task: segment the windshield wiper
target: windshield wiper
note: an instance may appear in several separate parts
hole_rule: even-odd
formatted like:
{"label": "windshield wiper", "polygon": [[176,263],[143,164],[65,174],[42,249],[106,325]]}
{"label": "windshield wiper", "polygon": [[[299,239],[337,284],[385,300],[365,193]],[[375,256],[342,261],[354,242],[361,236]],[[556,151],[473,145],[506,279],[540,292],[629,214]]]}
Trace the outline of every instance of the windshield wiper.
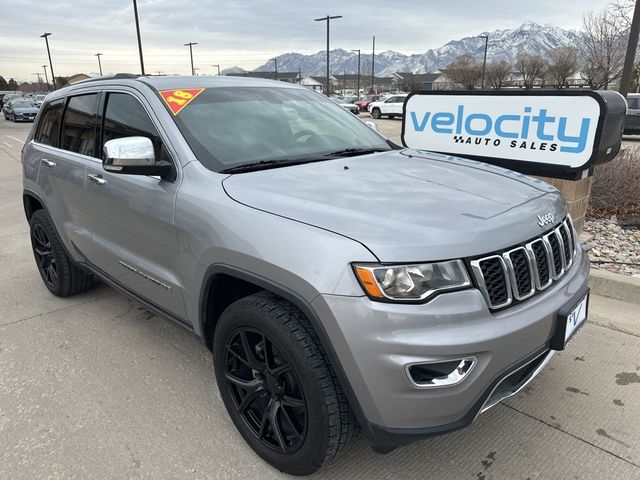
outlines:
{"label": "windshield wiper", "polygon": [[349,157],[379,152],[388,151],[387,149],[381,148],[347,148],[328,153],[323,156],[327,157]]}
{"label": "windshield wiper", "polygon": [[246,163],[234,166],[220,171],[220,173],[234,173],[251,171],[269,168],[278,164],[289,161],[286,159],[279,160],[264,160]]}

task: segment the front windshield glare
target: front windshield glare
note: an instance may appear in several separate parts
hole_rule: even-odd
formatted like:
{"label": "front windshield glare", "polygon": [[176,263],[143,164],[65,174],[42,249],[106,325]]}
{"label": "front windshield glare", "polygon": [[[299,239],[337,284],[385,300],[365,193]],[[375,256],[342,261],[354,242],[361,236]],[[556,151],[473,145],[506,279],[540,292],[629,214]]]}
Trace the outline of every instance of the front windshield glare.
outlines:
{"label": "front windshield glare", "polygon": [[188,104],[175,118],[178,126],[201,163],[213,171],[220,171],[243,164],[261,161],[300,161],[321,159],[332,152],[347,149],[369,149],[390,150],[389,146],[383,138],[350,113],[318,93],[301,89],[284,87],[242,87],[228,88],[207,88]]}

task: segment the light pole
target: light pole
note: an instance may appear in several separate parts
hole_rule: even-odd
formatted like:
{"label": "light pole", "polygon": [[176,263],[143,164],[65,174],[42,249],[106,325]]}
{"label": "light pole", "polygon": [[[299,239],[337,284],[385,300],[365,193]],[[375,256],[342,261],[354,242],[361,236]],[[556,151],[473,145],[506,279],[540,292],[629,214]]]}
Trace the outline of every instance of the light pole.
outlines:
{"label": "light pole", "polygon": [[357,79],[357,95],[359,98],[360,92],[360,83],[361,63],[361,50],[359,49],[350,50],[353,52],[358,52],[358,58]]}
{"label": "light pole", "polygon": [[96,53],[95,56],[97,57],[98,61],[100,76],[104,75],[103,74],[102,70],[100,56],[103,54],[101,53]]}
{"label": "light pole", "polygon": [[220,65],[218,64],[213,64],[210,66],[217,67],[218,76],[220,76]]}
{"label": "light pole", "polygon": [[45,81],[47,86],[47,90],[50,90],[50,87],[47,74],[47,69],[46,71],[47,65],[42,65],[43,69],[44,69]]}
{"label": "light pole", "polygon": [[36,75],[38,80],[38,87],[41,92],[42,90],[42,84],[41,73],[39,72],[35,72],[37,73],[32,73],[32,75]]}
{"label": "light pole", "polygon": [[482,72],[481,89],[484,89],[485,85],[485,78],[486,64],[487,56],[488,38],[488,34],[484,34],[486,35],[480,35],[479,38],[483,38],[485,41],[484,52],[484,56]]}
{"label": "light pole", "polygon": [[52,66],[52,62],[49,45],[48,40],[48,36],[52,35],[49,33],[45,32],[44,34],[40,36],[40,37],[45,39],[50,68],[52,79],[53,90],[56,90],[54,71]]}
{"label": "light pole", "polygon": [[330,21],[334,19],[344,18],[340,15],[336,16],[330,16],[328,15],[325,17],[314,19],[314,21],[326,21],[327,32],[326,39],[327,45],[326,58],[326,95],[329,96],[331,92],[329,91],[331,90],[329,82],[330,72]]}
{"label": "light pole", "polygon": [[145,70],[144,65],[142,48],[140,31],[138,15],[137,4],[136,0],[133,0],[133,5],[135,22],[136,28],[137,38],[139,53],[141,70],[141,74],[145,76]]}
{"label": "light pole", "polygon": [[197,67],[195,67],[194,69],[193,67],[194,75],[197,76],[197,73],[195,73],[201,69]]}
{"label": "light pole", "polygon": [[630,29],[629,36],[623,69],[622,80],[621,78],[619,91],[623,96],[627,96],[631,80],[634,62],[638,43],[638,39],[640,32],[640,2],[636,1]]}
{"label": "light pole", "polygon": [[372,58],[371,79],[371,87],[372,93],[375,93],[374,87],[374,83],[375,59],[375,34],[373,37]]}
{"label": "light pole", "polygon": [[190,51],[190,55],[191,65],[192,76],[195,76],[195,72],[193,63],[193,59],[192,46],[199,44],[196,42],[190,42],[185,44],[184,45],[184,46],[188,46]]}
{"label": "light pole", "polygon": [[275,68],[275,80],[278,80],[278,71],[277,62],[277,58],[273,58],[269,60],[275,61],[274,62]]}

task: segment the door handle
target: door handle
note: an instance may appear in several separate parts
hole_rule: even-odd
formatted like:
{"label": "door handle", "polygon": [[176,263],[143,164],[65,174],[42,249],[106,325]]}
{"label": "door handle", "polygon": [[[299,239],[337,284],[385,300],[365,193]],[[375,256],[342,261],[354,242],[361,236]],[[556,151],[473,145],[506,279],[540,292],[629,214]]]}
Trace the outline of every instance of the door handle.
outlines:
{"label": "door handle", "polygon": [[50,160],[44,158],[42,159],[41,160],[41,164],[42,164],[50,168],[52,168],[56,166],[56,163]]}
{"label": "door handle", "polygon": [[100,175],[98,174],[88,174],[87,177],[90,181],[97,185],[101,186],[106,184],[107,180]]}

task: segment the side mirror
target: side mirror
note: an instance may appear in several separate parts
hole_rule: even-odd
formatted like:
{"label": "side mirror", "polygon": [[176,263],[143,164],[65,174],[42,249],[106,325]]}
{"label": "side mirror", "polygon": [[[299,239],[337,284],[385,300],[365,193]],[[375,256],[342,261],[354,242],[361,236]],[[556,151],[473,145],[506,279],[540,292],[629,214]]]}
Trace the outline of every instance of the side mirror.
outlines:
{"label": "side mirror", "polygon": [[107,171],[114,173],[138,175],[158,176],[166,178],[174,175],[172,163],[165,161],[156,161],[154,147],[150,139],[145,137],[135,136],[109,140],[104,144],[103,153],[103,168]]}

